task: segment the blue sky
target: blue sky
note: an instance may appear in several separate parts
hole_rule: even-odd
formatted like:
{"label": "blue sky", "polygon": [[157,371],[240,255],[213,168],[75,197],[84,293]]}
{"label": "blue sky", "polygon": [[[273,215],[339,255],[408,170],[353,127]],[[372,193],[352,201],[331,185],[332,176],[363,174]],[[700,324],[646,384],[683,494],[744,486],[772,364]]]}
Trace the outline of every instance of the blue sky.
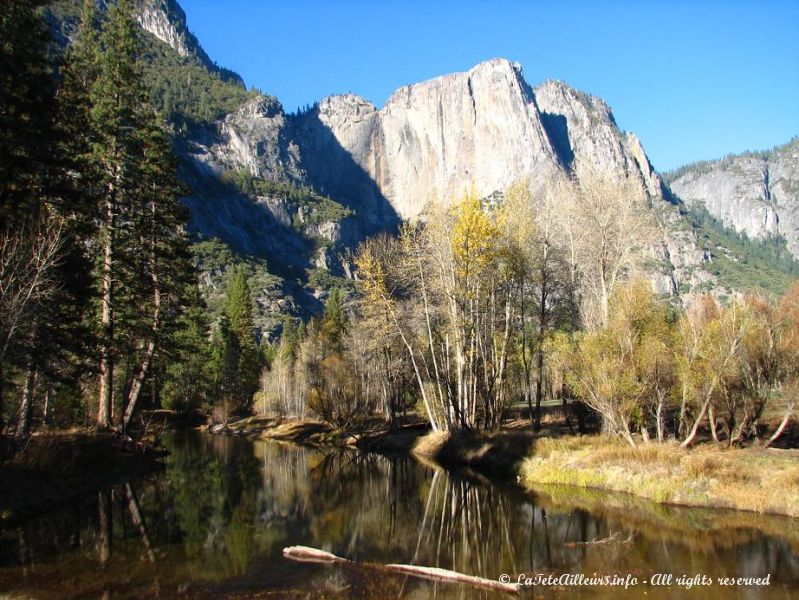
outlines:
{"label": "blue sky", "polygon": [[545,2],[453,0],[297,0],[289,2],[245,0],[181,0],[190,27],[214,61],[239,73],[248,84],[278,97],[288,112],[332,93],[354,92],[381,106],[396,87],[452,72],[465,70],[483,60],[502,56],[521,63],[531,86],[551,77],[603,98],[612,107],[620,128],[637,133],[656,168],[664,171],[695,160],[720,157],[728,153],[771,148],[799,134],[799,0],[556,1]]}

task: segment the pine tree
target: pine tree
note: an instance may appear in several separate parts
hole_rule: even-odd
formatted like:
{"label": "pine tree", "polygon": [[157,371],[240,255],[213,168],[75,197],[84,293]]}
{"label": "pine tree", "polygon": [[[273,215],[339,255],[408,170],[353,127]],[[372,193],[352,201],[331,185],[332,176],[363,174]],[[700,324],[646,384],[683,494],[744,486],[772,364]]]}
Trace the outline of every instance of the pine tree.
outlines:
{"label": "pine tree", "polygon": [[62,105],[73,112],[64,122],[80,184],[98,225],[92,249],[101,257],[96,269],[100,300],[99,333],[99,378],[98,427],[111,427],[115,405],[120,406],[121,425],[127,429],[138,406],[146,380],[158,367],[159,356],[169,359],[167,341],[177,325],[184,303],[184,294],[193,275],[185,230],[187,212],[178,199],[185,192],[177,177],[177,162],[171,152],[171,135],[147,100],[139,58],[142,43],[130,0],[123,0],[110,6],[101,28],[92,0],[87,0],[78,37],[66,60]]}
{"label": "pine tree", "polygon": [[[101,264],[100,268],[101,296],[98,426],[106,428],[111,426],[114,391],[116,304],[116,287],[119,277],[119,263],[118,248],[126,242],[120,238],[126,230],[120,221],[130,217],[129,211],[134,202],[134,188],[135,163],[140,151],[137,133],[141,126],[141,116],[145,100],[140,71],[137,64],[137,36],[130,0],[122,0],[109,8],[108,19],[97,40],[96,48],[86,48],[86,54],[96,59],[96,80],[88,82],[88,98],[90,103],[91,155],[102,196],[100,226]],[[87,34],[87,44],[95,41]],[[84,27],[92,27],[94,23],[84,23]]]}
{"label": "pine tree", "polygon": [[141,291],[136,303],[141,317],[135,325],[136,336],[143,349],[139,354],[135,371],[130,380],[123,419],[123,429],[128,427],[138,405],[144,381],[151,369],[160,343],[167,339],[183,306],[183,296],[194,277],[194,271],[189,259],[188,244],[184,226],[187,220],[187,210],[178,200],[184,189],[177,177],[177,162],[171,151],[171,140],[169,134],[157,121],[154,111],[144,115],[149,118],[139,132],[141,143],[141,156],[136,165],[136,205],[135,226],[139,234],[132,245],[135,269],[130,276],[138,282],[135,288]]}
{"label": "pine tree", "polygon": [[239,266],[232,272],[227,285],[227,299],[225,307],[225,315],[229,324],[231,334],[235,340],[234,350],[238,353],[236,362],[238,373],[237,381],[232,390],[232,397],[238,406],[243,409],[248,407],[253,395],[257,391],[260,372],[260,364],[259,355],[255,340],[255,330],[252,317],[252,299],[244,268]]}
{"label": "pine tree", "polygon": [[332,351],[341,352],[344,337],[347,331],[349,323],[348,317],[345,309],[340,288],[333,288],[325,304],[324,313],[321,324],[321,331],[327,345]]}
{"label": "pine tree", "polygon": [[214,379],[214,359],[209,341],[209,326],[206,308],[202,300],[196,282],[189,286],[184,294],[186,305],[175,324],[175,330],[170,337],[172,352],[164,369],[162,395],[166,406],[178,410],[189,410],[209,403],[212,396],[212,386]]}
{"label": "pine tree", "polygon": [[0,221],[4,229],[19,228],[31,219],[36,219],[44,208],[45,168],[51,161],[54,81],[48,59],[48,37],[39,9],[44,2],[38,0],[6,0],[0,6],[0,105]]}

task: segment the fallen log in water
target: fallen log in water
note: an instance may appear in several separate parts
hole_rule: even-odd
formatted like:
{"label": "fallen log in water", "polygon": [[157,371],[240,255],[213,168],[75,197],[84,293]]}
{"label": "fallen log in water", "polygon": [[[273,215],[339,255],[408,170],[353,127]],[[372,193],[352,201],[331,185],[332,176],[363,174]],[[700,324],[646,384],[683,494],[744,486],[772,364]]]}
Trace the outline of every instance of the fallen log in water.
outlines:
{"label": "fallen log in water", "polygon": [[394,572],[435,581],[466,584],[475,587],[509,593],[518,593],[520,589],[518,583],[504,583],[499,581],[468,575],[447,569],[403,564],[392,564],[362,563],[343,558],[322,550],[304,546],[292,546],[284,548],[283,555],[289,559],[302,562],[328,563],[344,563],[356,566]]}
{"label": "fallen log in water", "polygon": [[348,560],[325,551],[305,546],[291,546],[283,549],[283,555],[287,558],[298,561],[305,562],[320,562],[324,563],[339,562],[352,562]]}

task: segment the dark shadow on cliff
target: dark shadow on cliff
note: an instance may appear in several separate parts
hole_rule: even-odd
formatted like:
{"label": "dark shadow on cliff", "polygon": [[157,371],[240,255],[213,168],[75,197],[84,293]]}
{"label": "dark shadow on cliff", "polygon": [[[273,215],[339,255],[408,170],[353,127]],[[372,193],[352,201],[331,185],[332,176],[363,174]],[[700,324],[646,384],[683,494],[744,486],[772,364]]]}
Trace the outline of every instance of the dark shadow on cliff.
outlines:
{"label": "dark shadow on cliff", "polygon": [[268,260],[271,272],[284,277],[297,277],[311,265],[309,258],[314,249],[313,242],[287,224],[279,221],[264,203],[248,196],[210,170],[188,158],[181,163],[180,177],[190,185],[193,194],[183,199],[190,210],[191,216],[189,231],[193,238],[218,238],[236,253]]}
{"label": "dark shadow on cliff", "polygon": [[568,128],[567,120],[565,116],[551,113],[540,112],[542,124],[552,145],[556,151],[561,162],[568,171],[572,170],[574,159],[574,153],[570,142]]}
{"label": "dark shadow on cliff", "polygon": [[312,111],[291,117],[294,141],[300,145],[301,166],[307,175],[310,183],[318,192],[326,195],[353,211],[357,226],[350,239],[341,241],[353,249],[366,238],[379,232],[396,229],[402,220],[372,177],[358,164],[348,150],[341,145],[332,132],[319,118],[319,110],[317,106]]}
{"label": "dark shadow on cliff", "polygon": [[281,297],[294,297],[303,315],[308,316],[321,312],[322,303],[303,286],[307,283],[309,269],[313,269],[312,258],[317,249],[316,242],[277,218],[266,204],[243,193],[213,170],[193,158],[187,148],[181,148],[178,155],[182,157],[179,168],[179,176],[190,188],[192,193],[182,199],[190,212],[189,233],[193,242],[214,239],[221,241],[234,253],[246,258],[265,261],[268,272],[281,278]]}

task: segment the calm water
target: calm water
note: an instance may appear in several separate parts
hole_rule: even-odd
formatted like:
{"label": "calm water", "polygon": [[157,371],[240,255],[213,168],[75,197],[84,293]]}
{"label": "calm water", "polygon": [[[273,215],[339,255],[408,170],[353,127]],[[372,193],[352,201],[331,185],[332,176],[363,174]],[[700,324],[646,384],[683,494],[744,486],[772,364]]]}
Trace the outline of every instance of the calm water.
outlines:
{"label": "calm water", "polygon": [[[629,589],[567,586],[526,588],[523,597],[584,598],[721,598],[799,598],[799,521],[740,513],[667,509],[612,496],[578,493],[573,490],[545,491],[533,496],[508,487],[457,476],[401,458],[389,458],[352,452],[311,450],[284,444],[191,434],[168,440],[172,453],[165,473],[86,498],[75,506],[0,533],[0,597],[50,598],[205,597],[276,598],[463,598],[508,597],[458,585],[428,582],[384,573],[379,568],[356,566],[341,567],[290,562],[282,557],[283,547],[302,543],[360,561],[379,563],[399,562],[444,567],[489,578],[535,573],[601,575],[638,578],[638,585]],[[711,578],[771,575],[768,587],[678,587],[676,577],[699,575]],[[671,573],[675,579],[669,588],[643,584],[658,573]]]}

